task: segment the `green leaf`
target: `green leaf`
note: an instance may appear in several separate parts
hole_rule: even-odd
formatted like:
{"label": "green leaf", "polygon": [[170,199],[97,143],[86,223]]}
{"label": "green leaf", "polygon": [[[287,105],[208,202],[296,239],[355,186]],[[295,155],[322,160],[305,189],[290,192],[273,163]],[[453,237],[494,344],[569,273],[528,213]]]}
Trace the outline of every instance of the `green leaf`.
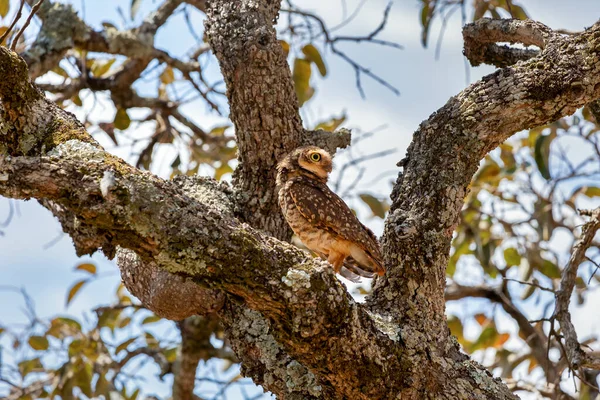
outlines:
{"label": "green leaf", "polygon": [[0,17],[4,18],[5,17],[6,17],[9,11],[10,1],[11,0],[0,0]]}
{"label": "green leaf", "polygon": [[538,168],[541,174],[546,180],[550,180],[551,178],[549,167],[550,144],[556,138],[556,134],[554,131],[547,135],[539,135],[536,140],[535,144],[534,153],[534,158]]}
{"label": "green leaf", "polygon": [[130,14],[131,12],[131,19],[133,20],[138,11],[141,4],[142,0],[132,0],[131,3]]}
{"label": "green leaf", "polygon": [[29,373],[34,372],[39,372],[43,371],[43,366],[39,358],[33,358],[35,359],[25,360],[18,363],[18,369],[20,373],[23,378],[27,376]]}
{"label": "green leaf", "polygon": [[295,89],[299,104],[300,107],[307,101],[311,98],[314,93],[314,89],[310,87],[311,67],[310,63],[308,60],[300,58],[296,58],[294,62],[293,72],[292,75],[295,86]]}
{"label": "green leaf", "polygon": [[33,349],[43,351],[48,349],[49,345],[48,339],[44,336],[31,336],[28,341],[29,346]]}
{"label": "green leaf", "polygon": [[359,195],[360,199],[365,203],[366,203],[371,210],[373,215],[383,219],[387,210],[389,209],[389,205],[383,200],[379,200],[379,199],[369,194],[364,193]]}
{"label": "green leaf", "polygon": [[66,306],[68,306],[73,299],[74,297],[87,281],[87,279],[85,279],[77,282],[71,287],[68,293],[66,302]]}
{"label": "green leaf", "polygon": [[155,315],[151,315],[147,317],[140,323],[143,325],[157,322],[161,320],[161,319],[159,316]]}
{"label": "green leaf", "polygon": [[75,270],[85,271],[93,275],[95,275],[97,271],[95,265],[90,263],[82,263],[75,267]]}
{"label": "green leaf", "polygon": [[302,48],[303,53],[309,61],[313,62],[317,67],[321,75],[321,76],[325,77],[327,73],[327,69],[323,60],[317,48],[310,43]]}
{"label": "green leaf", "polygon": [[129,116],[128,115],[126,110],[122,108],[118,108],[113,122],[115,127],[116,128],[120,130],[124,130],[128,128],[130,125],[131,121]]}
{"label": "green leaf", "polygon": [[167,66],[161,74],[160,77],[161,82],[165,84],[166,85],[170,84],[175,81],[175,80],[174,72],[172,68],[173,67]]}
{"label": "green leaf", "polygon": [[147,345],[150,348],[157,348],[159,345],[159,343],[155,337],[151,333],[147,332],[145,332],[145,337]]}
{"label": "green leaf", "polygon": [[559,267],[554,263],[548,260],[543,260],[543,261],[539,267],[538,265],[538,270],[543,274],[549,278],[554,279],[559,279],[561,276],[561,271]]}
{"label": "green leaf", "polygon": [[516,248],[508,248],[504,250],[504,257],[507,267],[516,266],[520,265],[521,261],[521,256]]}

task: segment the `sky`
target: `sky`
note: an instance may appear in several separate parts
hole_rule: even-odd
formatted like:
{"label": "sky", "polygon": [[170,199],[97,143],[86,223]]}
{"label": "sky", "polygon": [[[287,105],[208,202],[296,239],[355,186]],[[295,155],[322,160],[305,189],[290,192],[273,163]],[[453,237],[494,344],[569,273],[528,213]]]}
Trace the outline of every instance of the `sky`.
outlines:
{"label": "sky", "polygon": [[[399,169],[394,165],[402,158],[419,123],[472,82],[493,71],[493,67],[466,68],[463,55],[460,18],[453,18],[448,23],[437,61],[435,54],[435,43],[440,27],[439,20],[432,28],[429,48],[423,48],[420,42],[419,0],[400,0],[393,3],[388,23],[380,38],[400,43],[404,50],[396,50],[370,44],[348,44],[340,47],[400,90],[399,96],[366,77],[362,80],[366,95],[364,100],[354,85],[354,71],[347,63],[331,54],[324,54],[329,72],[327,78],[313,77],[318,92],[301,114],[307,127],[323,119],[344,113],[349,117],[344,126],[364,131],[377,130],[376,134],[352,150],[354,154],[369,154],[392,148],[398,150],[394,154],[370,163],[356,191],[386,196]],[[25,288],[34,298],[38,315],[43,318],[66,313],[79,316],[85,314],[90,308],[113,301],[113,293],[120,280],[115,264],[98,253],[92,257],[77,258],[70,239],[62,233],[60,226],[50,213],[33,201],[19,202],[10,201],[17,212],[0,237],[0,284]],[[551,27],[578,31],[593,24],[600,15],[600,0],[529,0],[523,4],[530,15]],[[77,0],[72,2],[90,24],[98,27],[104,19],[122,25],[117,9],[120,5],[128,16],[129,1],[115,0]],[[179,15],[168,23],[157,35],[157,45],[175,55],[186,54],[193,42]],[[370,32],[378,25],[387,1],[368,0],[353,22],[341,30],[339,34],[362,35]],[[64,306],[66,293],[75,280],[83,278],[83,273],[73,271],[75,265],[88,261],[95,263],[104,277],[83,290],[69,307]],[[341,0],[297,0],[296,4],[323,17],[330,27],[342,22]],[[600,296],[595,292],[584,306],[573,311],[574,324],[583,337],[600,329],[600,321],[588,317],[600,304]],[[0,326],[24,322],[21,298],[14,293],[0,290]],[[205,127],[221,124],[225,120],[207,111],[204,105],[190,104],[184,110]],[[350,200],[365,223],[380,234],[383,226],[381,220],[370,218],[367,210],[356,201]],[[475,301],[459,308],[450,304],[449,313],[466,313],[485,308],[487,303]],[[149,392],[164,396],[168,391],[168,385],[151,378],[147,387]],[[137,20],[158,5],[158,1],[144,0]],[[115,111],[107,107],[94,115],[101,120],[111,121]],[[0,223],[9,212],[9,200],[0,199]],[[208,67],[208,73],[218,79],[218,67],[214,61]],[[336,158],[337,169],[349,156],[342,151]],[[200,13],[192,18],[198,32],[202,31]],[[350,11],[359,2],[347,0],[347,6]],[[125,149],[112,149],[119,155],[126,156]],[[147,89],[143,84],[137,88],[142,92]],[[109,142],[101,137],[102,144],[109,146]],[[349,173],[346,183],[354,178]],[[149,377],[155,372],[148,370]]]}

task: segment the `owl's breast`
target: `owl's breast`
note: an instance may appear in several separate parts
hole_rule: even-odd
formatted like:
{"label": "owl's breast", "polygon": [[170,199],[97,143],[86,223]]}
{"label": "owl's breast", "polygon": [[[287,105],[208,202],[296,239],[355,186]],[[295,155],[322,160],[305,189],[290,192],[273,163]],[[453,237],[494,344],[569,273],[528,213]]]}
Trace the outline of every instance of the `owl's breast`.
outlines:
{"label": "owl's breast", "polygon": [[285,218],[293,231],[298,237],[309,249],[318,253],[328,254],[332,248],[337,248],[341,239],[336,234],[322,228],[314,225],[302,215],[291,198],[280,198],[280,202]]}

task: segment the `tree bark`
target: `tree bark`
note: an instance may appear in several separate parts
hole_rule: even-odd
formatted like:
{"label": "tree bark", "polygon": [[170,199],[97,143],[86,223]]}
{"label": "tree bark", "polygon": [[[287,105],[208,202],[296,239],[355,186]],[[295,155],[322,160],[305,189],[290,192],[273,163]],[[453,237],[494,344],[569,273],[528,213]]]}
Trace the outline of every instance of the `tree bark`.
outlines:
{"label": "tree bark", "polygon": [[[277,158],[294,147],[317,138],[330,144],[344,144],[344,136],[323,137],[323,133],[306,133],[302,128],[288,68],[272,27],[280,4],[272,0],[212,0],[207,7],[207,33],[224,74],[240,153],[233,189],[206,179],[183,178],[170,182],[138,170],[102,150],[73,117],[50,102],[30,83],[23,59],[0,47],[0,196],[39,199],[53,212],[73,239],[79,254],[101,248],[110,258],[119,246],[134,252],[141,261],[129,260],[131,265],[165,271],[160,282],[183,278],[200,292],[208,288],[226,292],[227,298],[219,313],[227,327],[229,338],[246,374],[281,398],[368,399],[515,399],[505,385],[459,351],[458,343],[448,334],[444,312],[445,271],[452,236],[471,179],[482,157],[516,131],[553,121],[600,97],[600,22],[579,35],[564,37],[549,34],[545,48],[533,59],[504,68],[465,89],[423,123],[416,132],[392,195],[393,204],[386,222],[383,245],[387,274],[376,282],[374,292],[365,305],[355,303],[324,261],[316,260],[286,242],[290,231],[275,205],[274,168]],[[147,305],[178,290],[176,285],[163,285],[167,290],[152,291],[153,282],[142,282],[138,292]],[[184,303],[163,301],[160,312],[181,316],[204,311],[186,308]],[[125,272],[128,262],[120,263]]]}

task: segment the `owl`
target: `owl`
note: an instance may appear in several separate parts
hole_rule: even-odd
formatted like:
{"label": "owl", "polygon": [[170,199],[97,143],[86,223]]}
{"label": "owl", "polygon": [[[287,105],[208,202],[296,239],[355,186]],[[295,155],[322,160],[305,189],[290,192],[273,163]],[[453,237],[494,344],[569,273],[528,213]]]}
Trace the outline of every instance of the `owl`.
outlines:
{"label": "owl", "polygon": [[373,232],[362,224],[342,199],[329,189],[327,185],[328,176],[332,169],[332,157],[326,150],[314,146],[298,147],[277,164],[277,185],[279,189],[279,203],[285,218],[292,229],[304,245],[330,263],[336,272],[353,281],[359,280],[359,276],[371,278],[376,274],[383,275],[385,271],[378,241]]}

